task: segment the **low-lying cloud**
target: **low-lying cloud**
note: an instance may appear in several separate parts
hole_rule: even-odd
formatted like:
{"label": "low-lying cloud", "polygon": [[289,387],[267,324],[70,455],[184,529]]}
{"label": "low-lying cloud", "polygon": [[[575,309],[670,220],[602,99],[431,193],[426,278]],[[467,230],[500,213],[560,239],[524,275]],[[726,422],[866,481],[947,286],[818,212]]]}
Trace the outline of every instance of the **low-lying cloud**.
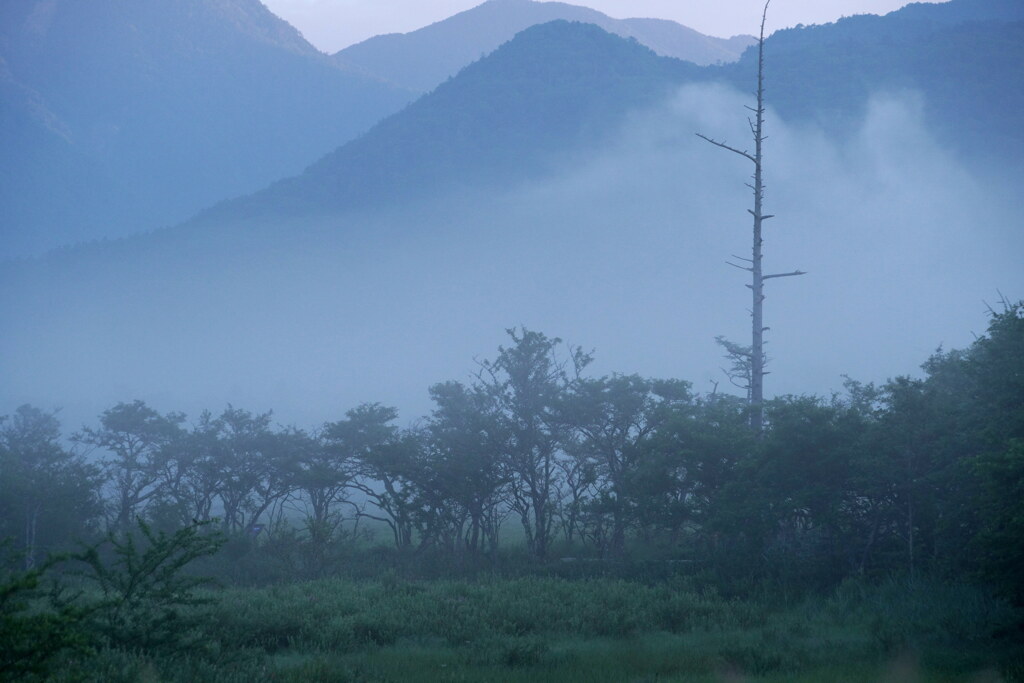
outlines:
{"label": "low-lying cloud", "polygon": [[[744,342],[749,334],[747,275],[724,264],[731,254],[750,254],[750,162],[700,141],[695,132],[747,146],[746,97],[721,87],[686,87],[665,106],[633,116],[615,144],[557,176],[500,192],[439,197],[429,204],[326,219],[227,226],[208,234],[165,234],[54,257],[1,273],[0,415],[25,402],[64,409],[72,428],[118,400],[145,399],[161,410],[219,408],[228,402],[255,410],[275,409],[281,421],[308,425],[338,417],[361,400],[397,405],[407,421],[430,410],[426,389],[433,382],[471,377],[475,358],[492,357],[508,326],[524,325],[596,351],[595,373],[620,372],[689,379],[704,392],[723,379],[716,334]],[[1024,294],[1024,237],[1015,221],[1020,209],[1006,185],[973,176],[926,130],[915,94],[877,95],[858,133],[843,141],[768,114],[767,193],[766,270],[807,270],[807,276],[770,281],[765,309],[771,362],[767,393],[825,393],[841,387],[843,374],[869,381],[914,371],[938,345],[962,347],[985,328],[985,301]]]}

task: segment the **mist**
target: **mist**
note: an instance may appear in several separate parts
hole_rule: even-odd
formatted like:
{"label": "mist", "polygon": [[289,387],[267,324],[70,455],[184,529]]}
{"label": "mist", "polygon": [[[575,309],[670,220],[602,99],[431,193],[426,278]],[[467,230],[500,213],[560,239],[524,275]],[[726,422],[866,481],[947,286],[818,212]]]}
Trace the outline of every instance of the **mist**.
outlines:
{"label": "mist", "polygon": [[[448,379],[470,381],[478,359],[493,357],[508,327],[523,326],[595,351],[594,374],[629,373],[690,380],[697,391],[729,390],[715,336],[745,343],[749,337],[747,275],[724,264],[731,254],[749,254],[750,163],[696,138],[698,132],[742,147],[749,138],[743,107],[750,98],[725,87],[690,86],[657,108],[635,113],[610,147],[563,161],[560,172],[520,186],[450,194],[427,202],[362,213],[167,230],[125,240],[70,249],[0,269],[0,415],[24,403],[62,410],[60,417],[73,430],[116,402],[142,398],[160,411],[218,409],[229,403],[252,410],[274,410],[278,422],[309,427],[340,416],[362,401],[398,406],[404,423],[430,412],[428,386]],[[986,326],[986,303],[1024,293],[1024,239],[1016,219],[1022,207],[1011,187],[1020,175],[1010,170],[968,168],[928,132],[914,92],[876,93],[857,132],[839,140],[811,126],[786,123],[769,110],[765,159],[767,184],[765,250],[766,272],[807,271],[807,276],[769,281],[765,306],[769,359],[766,395],[825,394],[842,388],[844,374],[865,382],[913,372],[938,347],[965,347]]]}

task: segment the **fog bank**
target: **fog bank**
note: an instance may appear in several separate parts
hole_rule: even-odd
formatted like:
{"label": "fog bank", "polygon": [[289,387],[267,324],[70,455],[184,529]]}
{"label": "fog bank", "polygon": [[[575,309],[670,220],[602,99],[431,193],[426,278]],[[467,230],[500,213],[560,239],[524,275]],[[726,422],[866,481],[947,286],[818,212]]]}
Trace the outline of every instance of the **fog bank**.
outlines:
{"label": "fog bank", "polygon": [[[744,343],[749,335],[747,274],[724,264],[731,254],[750,255],[749,162],[698,140],[696,131],[741,147],[748,141],[743,95],[721,87],[687,87],[661,108],[635,114],[612,147],[566,163],[566,172],[496,193],[438,197],[426,204],[276,224],[226,225],[206,234],[170,231],[103,246],[75,250],[0,271],[0,415],[27,401],[48,409],[62,407],[67,426],[75,428],[115,402],[142,398],[161,410],[219,409],[228,403],[254,410],[275,409],[278,421],[306,426],[337,418],[360,401],[398,405],[404,422],[430,411],[426,388],[437,381],[470,379],[475,358],[492,358],[508,327],[523,325],[596,351],[595,373],[623,372],[691,380],[699,391],[726,390],[716,334]],[[841,388],[843,374],[869,382],[914,371],[938,345],[962,348],[986,327],[985,301],[1024,296],[1024,235],[1019,228],[1020,200],[1008,188],[1021,178],[973,176],[925,129],[914,93],[876,94],[857,134],[846,140],[830,139],[817,129],[787,125],[769,111],[766,144],[767,204],[765,263],[767,272],[808,271],[806,276],[769,281],[765,306],[771,363],[765,393],[826,393]]]}

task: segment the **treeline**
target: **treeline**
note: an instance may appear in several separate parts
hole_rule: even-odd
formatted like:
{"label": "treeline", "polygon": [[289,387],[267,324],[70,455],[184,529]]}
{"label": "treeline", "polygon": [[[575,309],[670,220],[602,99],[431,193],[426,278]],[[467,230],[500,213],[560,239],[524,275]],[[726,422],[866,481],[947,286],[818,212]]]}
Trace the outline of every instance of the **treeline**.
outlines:
{"label": "treeline", "polygon": [[1024,301],[992,313],[988,332],[963,351],[937,352],[924,364],[924,378],[899,377],[879,386],[848,381],[845,394],[830,397],[786,396],[767,403],[765,431],[758,436],[749,428],[746,401],[719,393],[696,393],[686,381],[586,375],[590,355],[532,330],[509,330],[510,342],[478,367],[472,383],[446,382],[430,388],[434,411],[413,427],[399,428],[394,408],[364,404],[315,430],[275,426],[271,416],[229,407],[218,414],[204,413],[190,424],[182,413],[162,414],[140,401],[118,404],[100,415],[97,425],[74,432],[66,448],[56,416],[25,405],[0,423],[0,535],[15,538],[29,568],[44,555],[109,530],[129,529],[139,517],[157,529],[172,530],[210,519],[250,553],[266,552],[277,542],[301,548],[304,572],[326,572],[338,548],[371,523],[401,554],[496,559],[511,538],[538,562],[571,556],[624,562],[653,559],[735,575],[829,583],[853,575],[940,573],[980,578],[1022,599],[1024,555]]}

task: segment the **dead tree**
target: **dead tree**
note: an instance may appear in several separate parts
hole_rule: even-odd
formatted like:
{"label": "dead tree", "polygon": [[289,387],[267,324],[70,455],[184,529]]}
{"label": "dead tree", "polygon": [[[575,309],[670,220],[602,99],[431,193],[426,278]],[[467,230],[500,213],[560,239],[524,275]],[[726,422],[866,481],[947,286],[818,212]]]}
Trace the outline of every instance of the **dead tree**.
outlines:
{"label": "dead tree", "polygon": [[754,164],[753,184],[746,184],[753,191],[754,207],[747,210],[753,217],[752,258],[734,256],[744,264],[728,262],[732,266],[750,272],[752,276],[752,283],[746,286],[752,290],[752,340],[749,350],[749,378],[748,399],[750,406],[750,426],[759,433],[763,430],[763,389],[765,370],[764,333],[768,330],[763,321],[764,282],[769,279],[796,276],[806,274],[799,270],[787,273],[763,274],[762,266],[763,252],[762,227],[764,222],[774,216],[763,213],[764,189],[763,172],[764,112],[764,65],[765,21],[770,0],[764,6],[758,43],[758,70],[756,100],[756,108],[745,107],[754,113],[754,119],[747,118],[755,145],[753,153],[729,145],[724,141],[718,141],[699,133],[699,137],[714,145],[744,157]]}

